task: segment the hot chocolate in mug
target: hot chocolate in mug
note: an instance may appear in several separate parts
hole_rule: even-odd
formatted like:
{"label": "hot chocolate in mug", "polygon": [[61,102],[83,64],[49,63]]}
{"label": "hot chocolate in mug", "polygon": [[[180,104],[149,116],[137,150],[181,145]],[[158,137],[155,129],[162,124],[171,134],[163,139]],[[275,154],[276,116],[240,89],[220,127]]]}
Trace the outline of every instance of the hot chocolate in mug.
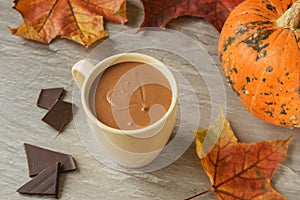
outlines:
{"label": "hot chocolate in mug", "polygon": [[[91,131],[94,135],[101,148],[108,157],[115,162],[127,168],[137,168],[142,167],[152,162],[159,154],[167,143],[173,130],[176,118],[178,95],[178,91],[176,81],[171,71],[160,61],[150,56],[138,53],[124,53],[109,57],[103,60],[96,65],[95,66],[86,60],[82,60],[76,63],[72,68],[72,74],[75,81],[81,92],[81,100],[87,123]],[[134,129],[126,129],[112,127],[100,121],[95,112],[95,84],[101,79],[101,75],[110,67],[129,62],[141,63],[141,65],[145,64],[154,68],[160,72],[168,81],[171,92],[172,93],[169,107],[159,119],[149,125]],[[118,118],[117,113],[114,117]]]}

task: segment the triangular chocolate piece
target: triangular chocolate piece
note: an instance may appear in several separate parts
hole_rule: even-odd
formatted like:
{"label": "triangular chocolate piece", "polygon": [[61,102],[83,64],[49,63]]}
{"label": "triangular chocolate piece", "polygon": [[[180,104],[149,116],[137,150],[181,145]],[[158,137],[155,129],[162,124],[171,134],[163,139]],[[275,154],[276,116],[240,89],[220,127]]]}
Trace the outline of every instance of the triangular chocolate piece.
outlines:
{"label": "triangular chocolate piece", "polygon": [[73,104],[65,101],[57,100],[55,103],[42,119],[42,121],[43,121],[51,126],[58,131],[61,132],[65,126],[70,120],[71,119],[73,114],[72,112]]}
{"label": "triangular chocolate piece", "polygon": [[61,171],[68,171],[75,170],[76,168],[75,163],[71,155],[65,154],[58,152],[53,151],[28,144],[24,143],[27,159],[29,172],[29,176],[32,177],[38,174],[43,170],[51,165],[56,164],[54,163],[60,162],[61,164]]}
{"label": "triangular chocolate piece", "polygon": [[41,89],[37,102],[37,106],[44,108],[49,110],[54,104],[58,99],[60,99],[65,91],[64,88],[49,88],[47,89]]}
{"label": "triangular chocolate piece", "polygon": [[46,195],[51,195],[56,197],[54,198],[58,198],[58,193],[59,177],[59,173],[60,163],[55,163],[42,171],[41,173],[28,182],[26,183],[17,190],[20,193],[25,194]]}

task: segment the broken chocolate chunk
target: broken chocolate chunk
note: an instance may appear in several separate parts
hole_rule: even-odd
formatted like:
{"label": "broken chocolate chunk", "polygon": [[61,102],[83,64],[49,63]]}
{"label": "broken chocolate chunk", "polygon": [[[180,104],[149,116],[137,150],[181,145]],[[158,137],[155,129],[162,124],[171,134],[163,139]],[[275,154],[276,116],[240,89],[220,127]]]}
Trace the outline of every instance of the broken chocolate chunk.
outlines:
{"label": "broken chocolate chunk", "polygon": [[59,172],[59,170],[61,165],[60,163],[56,163],[49,166],[49,167],[45,169],[38,175],[28,182],[26,183],[17,190],[18,192],[23,194],[40,195],[50,195],[56,197],[54,198],[58,198]]}
{"label": "broken chocolate chunk", "polygon": [[65,126],[70,120],[72,117],[72,110],[73,104],[71,103],[59,100],[51,107],[51,108],[42,119],[42,121],[43,121],[51,126],[55,129],[61,132]]}
{"label": "broken chocolate chunk", "polygon": [[60,171],[68,171],[75,170],[76,168],[74,160],[71,155],[61,153],[42,148],[28,144],[24,143],[27,158],[29,174],[30,177],[36,176],[38,174],[43,170],[51,165],[52,165],[58,162],[62,164],[61,165]]}
{"label": "broken chocolate chunk", "polygon": [[57,100],[61,98],[65,91],[64,88],[51,88],[47,89],[41,89],[40,93],[38,98],[37,105],[38,106],[42,108],[48,109],[49,110],[54,104]]}

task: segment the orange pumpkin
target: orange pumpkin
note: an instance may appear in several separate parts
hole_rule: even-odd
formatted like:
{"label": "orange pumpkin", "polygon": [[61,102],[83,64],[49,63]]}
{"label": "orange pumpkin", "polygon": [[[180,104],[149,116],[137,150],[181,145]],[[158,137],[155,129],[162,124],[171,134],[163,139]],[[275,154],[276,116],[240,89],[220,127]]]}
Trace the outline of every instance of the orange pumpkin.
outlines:
{"label": "orange pumpkin", "polygon": [[265,121],[279,126],[300,127],[300,0],[246,0],[233,10],[225,23],[220,36],[219,47],[219,57],[228,82],[239,97],[243,105],[252,113],[256,116]]}

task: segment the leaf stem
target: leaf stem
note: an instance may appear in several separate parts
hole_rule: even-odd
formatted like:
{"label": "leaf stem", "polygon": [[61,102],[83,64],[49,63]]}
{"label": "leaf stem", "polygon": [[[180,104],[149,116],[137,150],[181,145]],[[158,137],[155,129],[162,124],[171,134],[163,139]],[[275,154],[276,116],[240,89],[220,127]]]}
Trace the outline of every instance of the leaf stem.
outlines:
{"label": "leaf stem", "polygon": [[212,191],[212,189],[208,189],[210,190],[207,190],[203,192],[197,194],[191,197],[184,199],[186,200],[190,200],[202,195],[203,195]]}

